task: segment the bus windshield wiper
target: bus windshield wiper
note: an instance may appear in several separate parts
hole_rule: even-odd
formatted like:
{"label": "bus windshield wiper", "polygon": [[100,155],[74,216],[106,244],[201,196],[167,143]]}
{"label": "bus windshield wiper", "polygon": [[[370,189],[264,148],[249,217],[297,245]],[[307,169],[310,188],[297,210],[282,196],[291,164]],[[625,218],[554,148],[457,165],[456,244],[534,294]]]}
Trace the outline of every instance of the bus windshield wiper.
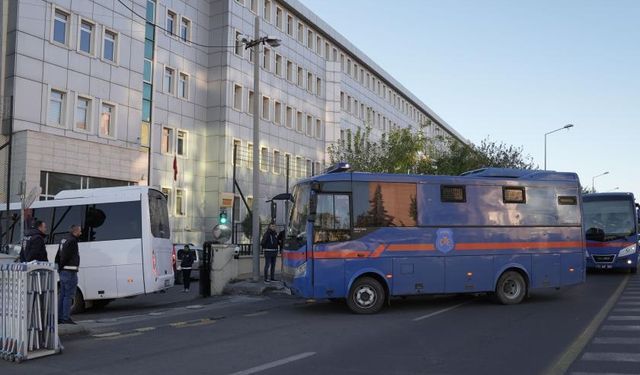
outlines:
{"label": "bus windshield wiper", "polygon": [[611,241],[621,239],[626,239],[627,237],[626,235],[614,234],[610,235],[606,235],[604,238],[604,241]]}

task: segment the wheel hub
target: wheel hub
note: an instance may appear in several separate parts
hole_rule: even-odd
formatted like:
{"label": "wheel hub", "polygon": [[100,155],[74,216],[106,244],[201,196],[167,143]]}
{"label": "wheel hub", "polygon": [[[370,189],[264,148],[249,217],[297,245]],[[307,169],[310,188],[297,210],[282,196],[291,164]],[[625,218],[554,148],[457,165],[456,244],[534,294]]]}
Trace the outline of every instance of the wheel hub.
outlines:
{"label": "wheel hub", "polygon": [[359,306],[364,307],[370,307],[375,303],[376,299],[376,294],[374,290],[369,286],[361,286],[357,291],[355,297],[356,302]]}

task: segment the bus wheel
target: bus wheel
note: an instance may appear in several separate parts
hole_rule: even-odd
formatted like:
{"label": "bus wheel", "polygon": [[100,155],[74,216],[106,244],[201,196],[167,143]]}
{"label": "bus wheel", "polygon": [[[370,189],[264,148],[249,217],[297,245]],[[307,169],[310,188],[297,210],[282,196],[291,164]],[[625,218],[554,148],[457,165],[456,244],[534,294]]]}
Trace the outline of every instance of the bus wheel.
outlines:
{"label": "bus wheel", "polygon": [[496,287],[495,296],[499,302],[506,305],[517,304],[523,300],[527,293],[527,286],[523,277],[519,272],[513,271],[504,272],[499,279]]}
{"label": "bus wheel", "polygon": [[350,290],[347,302],[348,307],[355,313],[362,314],[373,314],[378,312],[383,306],[386,298],[384,288],[378,281],[373,278],[367,277],[362,277],[355,281]]}
{"label": "bus wheel", "polygon": [[76,288],[75,296],[74,297],[72,302],[71,311],[72,314],[76,314],[81,313],[85,311],[85,301],[83,297],[82,293],[79,288]]}

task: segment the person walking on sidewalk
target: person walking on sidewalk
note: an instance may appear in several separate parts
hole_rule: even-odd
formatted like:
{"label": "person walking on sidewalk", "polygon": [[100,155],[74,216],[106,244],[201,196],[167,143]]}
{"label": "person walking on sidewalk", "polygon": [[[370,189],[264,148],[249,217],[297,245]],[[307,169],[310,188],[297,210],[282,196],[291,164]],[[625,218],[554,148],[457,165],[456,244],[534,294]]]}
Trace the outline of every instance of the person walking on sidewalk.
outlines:
{"label": "person walking on sidewalk", "polygon": [[78,239],[82,233],[80,225],[72,225],[69,232],[60,242],[55,261],[58,265],[60,281],[60,291],[58,305],[58,324],[76,324],[71,318],[71,310],[72,302],[76,292],[78,281],[78,272],[80,263],[80,259],[78,247]]}
{"label": "person walking on sidewalk", "polygon": [[195,255],[194,251],[190,249],[189,245],[184,245],[184,248],[178,252],[178,258],[181,259],[181,269],[183,276],[183,280],[184,292],[188,293],[190,288],[191,276],[192,267],[195,260]]}
{"label": "person walking on sidewalk", "polygon": [[274,277],[276,261],[279,247],[278,235],[276,231],[275,223],[272,222],[263,236],[261,243],[261,246],[264,251],[265,260],[264,275],[264,282],[277,281]]}
{"label": "person walking on sidewalk", "polygon": [[47,227],[45,222],[37,220],[34,224],[32,229],[26,231],[22,241],[22,245],[20,253],[20,261],[23,262],[39,261],[44,262],[48,262],[48,257],[45,242]]}

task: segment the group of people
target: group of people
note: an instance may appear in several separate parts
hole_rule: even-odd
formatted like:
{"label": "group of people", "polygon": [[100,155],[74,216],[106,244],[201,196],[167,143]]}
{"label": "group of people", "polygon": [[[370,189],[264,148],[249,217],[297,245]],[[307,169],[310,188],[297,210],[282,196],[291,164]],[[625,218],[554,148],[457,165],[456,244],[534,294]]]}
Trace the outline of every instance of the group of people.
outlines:
{"label": "group of people", "polygon": [[[78,272],[80,263],[80,259],[78,247],[78,240],[82,233],[81,226],[75,224],[70,227],[69,232],[60,240],[57,253],[55,257],[55,262],[58,268],[60,283],[59,297],[58,302],[58,324],[76,324],[71,318],[71,307],[76,292],[78,281]],[[36,220],[32,228],[26,231],[23,238],[20,254],[20,261],[25,262],[38,261],[49,262],[46,247],[47,225],[45,222]]]}

